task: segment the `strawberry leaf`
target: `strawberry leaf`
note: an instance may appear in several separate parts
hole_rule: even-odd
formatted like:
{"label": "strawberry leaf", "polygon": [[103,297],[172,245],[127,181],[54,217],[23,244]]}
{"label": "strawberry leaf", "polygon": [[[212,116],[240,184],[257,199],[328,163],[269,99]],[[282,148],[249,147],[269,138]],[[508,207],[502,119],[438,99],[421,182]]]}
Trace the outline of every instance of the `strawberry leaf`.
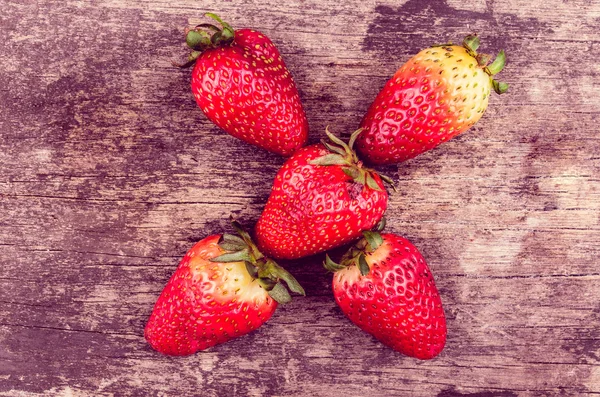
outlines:
{"label": "strawberry leaf", "polygon": [[492,80],[492,85],[494,90],[497,94],[501,94],[505,93],[508,89],[508,84],[503,82],[499,82],[493,79]]}
{"label": "strawberry leaf", "polygon": [[287,285],[291,291],[299,294],[305,296],[305,292],[303,288],[299,283],[294,277],[293,275],[283,268],[272,261],[268,261],[271,269],[271,274],[278,278],[286,282]]}
{"label": "strawberry leaf", "polygon": [[211,45],[211,36],[206,32],[202,31],[190,30],[186,36],[186,43],[191,49],[200,51]]}
{"label": "strawberry leaf", "polygon": [[244,230],[239,222],[232,219],[231,221],[234,228],[239,235],[243,240],[243,241],[247,243],[252,240],[251,239],[250,235]]}
{"label": "strawberry leaf", "polygon": [[357,178],[355,178],[355,182],[356,182],[361,185],[366,185],[366,173],[364,172],[360,172]]}
{"label": "strawberry leaf", "polygon": [[218,243],[219,247],[225,251],[234,252],[242,250],[247,247],[246,246],[245,244],[239,244],[226,241],[222,241],[224,242]]}
{"label": "strawberry leaf", "polygon": [[257,279],[262,288],[268,291],[272,290],[275,285],[277,282],[269,278],[265,278],[260,276],[260,271],[259,271]]}
{"label": "strawberry leaf", "polygon": [[346,266],[344,266],[335,262],[330,258],[328,254],[326,254],[326,257],[323,265],[328,271],[333,272],[346,268]]}
{"label": "strawberry leaf", "polygon": [[306,293],[302,286],[299,283],[290,273],[286,271],[281,277],[286,283],[288,287],[291,291],[303,296],[306,296]]}
{"label": "strawberry leaf", "polygon": [[274,285],[272,289],[268,291],[269,295],[277,302],[281,304],[285,304],[291,302],[292,298],[287,290],[281,283],[278,283]]}
{"label": "strawberry leaf", "polygon": [[217,32],[222,29],[220,29],[216,26],[212,24],[208,23],[204,23],[197,25],[196,28],[206,28],[211,30],[215,32]]}
{"label": "strawberry leaf", "polygon": [[236,221],[231,218],[232,225],[233,227],[242,239],[247,247],[250,253],[251,258],[253,256],[255,260],[263,258],[264,256],[257,248],[248,232],[243,229],[240,223]]}
{"label": "strawberry leaf", "polygon": [[359,177],[360,172],[357,168],[353,167],[343,167],[342,170],[344,173],[354,180]]}
{"label": "strawberry leaf", "polygon": [[481,53],[476,56],[476,59],[478,63],[478,65],[484,68],[485,68],[490,61],[491,60],[491,56],[489,54],[485,54]]}
{"label": "strawberry leaf", "polygon": [[225,253],[216,257],[210,259],[211,262],[219,262],[223,263],[244,261],[252,263],[255,260],[250,256],[248,248],[235,252]]}
{"label": "strawberry leaf", "polygon": [[328,126],[326,128],[326,134],[331,141],[344,148],[345,149],[347,148],[347,144],[344,142],[339,138],[334,135],[329,131]]}
{"label": "strawberry leaf", "polygon": [[367,173],[366,176],[366,183],[368,187],[374,190],[378,191],[382,191],[382,190],[373,177],[371,173]]}
{"label": "strawberry leaf", "polygon": [[370,231],[363,231],[363,235],[367,242],[370,247],[370,251],[372,252],[376,250],[383,242],[383,240],[380,234],[376,232]]}
{"label": "strawberry leaf", "polygon": [[382,217],[372,230],[372,231],[377,232],[382,232],[386,225],[386,218],[384,217]]}
{"label": "strawberry leaf", "polygon": [[331,153],[333,154],[328,154],[318,158],[309,161],[309,164],[316,165],[326,166],[335,165],[347,165],[348,161],[340,155]]}
{"label": "strawberry leaf", "polygon": [[260,278],[267,278],[278,281],[280,280],[284,280],[290,290],[301,295],[305,295],[305,291],[296,279],[289,272],[272,260],[268,259],[261,267],[259,274]]}
{"label": "strawberry leaf", "polygon": [[358,267],[361,273],[361,275],[365,276],[369,274],[370,269],[365,257],[364,253],[361,253],[358,258]]}
{"label": "strawberry leaf", "polygon": [[491,64],[487,66],[487,69],[490,75],[492,76],[498,73],[504,68],[506,61],[506,56],[504,50],[501,50],[498,54],[495,59]]}
{"label": "strawberry leaf", "polygon": [[463,41],[463,46],[474,53],[476,52],[479,47],[480,43],[480,42],[479,38],[475,35],[467,35]]}
{"label": "strawberry leaf", "polygon": [[332,144],[322,139],[321,142],[326,148],[328,150],[331,152],[339,154],[343,156],[345,156],[347,155],[346,151],[342,148],[338,146]]}
{"label": "strawberry leaf", "polygon": [[219,16],[213,13],[205,13],[205,16],[213,19],[216,21],[220,24],[221,24],[224,29],[227,29],[233,32],[233,28],[227,23],[222,20]]}
{"label": "strawberry leaf", "polygon": [[224,233],[221,238],[219,243],[224,242],[233,243],[237,244],[244,245],[246,244],[244,240],[240,237],[232,234]]}
{"label": "strawberry leaf", "polygon": [[225,28],[221,31],[221,35],[220,42],[228,42],[232,40],[234,36],[234,31],[230,28]]}
{"label": "strawberry leaf", "polygon": [[245,265],[248,272],[250,276],[254,279],[256,279],[258,276],[258,272],[256,267],[250,263],[249,262],[245,262]]}
{"label": "strawberry leaf", "polygon": [[351,150],[358,136],[363,132],[363,128],[359,128],[358,130],[354,131],[350,137],[348,144],[348,146]]}
{"label": "strawberry leaf", "polygon": [[382,174],[378,174],[382,180],[390,185],[395,192],[397,191],[397,190],[393,181],[390,177],[387,176]]}

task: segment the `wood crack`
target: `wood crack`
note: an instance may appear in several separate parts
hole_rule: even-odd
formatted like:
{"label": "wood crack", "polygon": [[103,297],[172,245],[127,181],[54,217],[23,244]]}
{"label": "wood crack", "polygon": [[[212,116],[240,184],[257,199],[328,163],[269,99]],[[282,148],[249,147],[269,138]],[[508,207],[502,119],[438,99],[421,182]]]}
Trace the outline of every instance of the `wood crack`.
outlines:
{"label": "wood crack", "polygon": [[588,273],[559,274],[538,274],[516,275],[493,275],[471,274],[449,273],[443,273],[439,272],[446,277],[466,278],[477,279],[507,280],[516,279],[529,279],[564,278],[593,278],[600,277],[600,272]]}
{"label": "wood crack", "polygon": [[0,322],[0,326],[34,329],[47,330],[66,332],[81,333],[87,333],[107,335],[128,336],[143,337],[143,335],[135,333],[120,332],[114,331],[100,331],[81,329],[73,329],[56,327],[44,326],[33,325],[15,324]]}
{"label": "wood crack", "polygon": [[[126,198],[120,199],[96,198],[91,198],[68,196],[35,195],[24,195],[26,194],[9,195],[0,193],[0,197],[21,198],[37,198],[53,200],[78,201],[93,202],[133,203],[138,204],[161,205],[186,205],[190,204],[197,205],[195,204],[208,205],[236,205],[245,204],[243,202],[219,200],[221,201],[202,201],[198,200],[190,201],[153,201],[130,199]],[[254,196],[249,196],[246,198],[251,198]]]}

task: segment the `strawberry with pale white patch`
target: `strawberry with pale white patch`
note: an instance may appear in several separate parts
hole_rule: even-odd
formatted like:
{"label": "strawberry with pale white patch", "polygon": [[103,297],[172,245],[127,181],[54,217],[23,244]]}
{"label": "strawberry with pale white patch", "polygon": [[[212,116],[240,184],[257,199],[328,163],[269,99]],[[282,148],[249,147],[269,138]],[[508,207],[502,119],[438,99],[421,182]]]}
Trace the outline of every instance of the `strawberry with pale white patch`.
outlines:
{"label": "strawberry with pale white patch", "polygon": [[284,284],[292,291],[304,295],[303,289],[291,275],[272,260],[263,256],[253,243],[250,237],[235,221],[233,226],[238,232],[239,236],[227,234],[210,236],[198,242],[186,254],[159,297],[145,329],[145,336],[150,345],[156,350],[166,355],[188,355],[246,334],[258,328],[269,319],[277,308],[277,303],[288,303],[291,298]]}
{"label": "strawberry with pale white patch", "polygon": [[445,346],[447,329],[441,299],[434,282],[433,276],[420,252],[408,240],[394,234],[366,231],[363,237],[342,258],[339,264],[326,257],[325,266],[328,270],[335,272],[332,283],[335,300],[341,309],[352,322],[391,348],[406,355],[420,359],[430,359],[438,355]]}
{"label": "strawberry with pale white patch", "polygon": [[476,36],[468,36],[461,45],[445,45],[431,47],[423,50],[406,62],[385,85],[372,104],[361,122],[361,127],[366,130],[357,140],[357,151],[364,160],[373,164],[389,164],[405,161],[433,148],[468,130],[480,119],[487,108],[492,89],[499,94],[503,93],[508,89],[508,85],[494,79],[495,75],[502,70],[505,64],[505,53],[501,50],[494,62],[488,65],[491,56],[484,54],[478,54],[479,40]]}
{"label": "strawberry with pale white patch", "polygon": [[322,252],[353,241],[360,237],[362,231],[370,229],[380,221],[386,209],[388,196],[381,178],[391,183],[389,179],[364,166],[352,149],[353,144],[360,133],[359,129],[351,136],[348,145],[326,130],[330,141],[302,148],[286,161],[276,175],[270,196],[255,228],[256,240],[258,245],[263,252],[277,259],[294,259]]}

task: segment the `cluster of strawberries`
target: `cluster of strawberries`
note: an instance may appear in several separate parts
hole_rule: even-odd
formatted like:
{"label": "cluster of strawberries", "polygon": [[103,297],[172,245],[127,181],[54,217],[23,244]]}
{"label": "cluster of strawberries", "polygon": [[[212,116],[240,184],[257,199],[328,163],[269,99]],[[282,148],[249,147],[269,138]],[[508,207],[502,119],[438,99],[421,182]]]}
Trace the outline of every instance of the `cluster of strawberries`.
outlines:
{"label": "cluster of strawberries", "polygon": [[402,66],[379,93],[358,129],[346,143],[327,131],[328,141],[305,147],[308,136],[308,123],[294,82],[277,49],[265,35],[250,29],[234,30],[214,14],[206,14],[221,25],[202,24],[187,32],[186,41],[193,51],[186,66],[193,65],[192,90],[199,106],[216,125],[237,138],[289,158],[276,175],[270,197],[256,225],[253,238],[233,220],[233,226],[237,233],[212,235],[198,242],[185,256],[159,297],[145,329],[145,337],[153,348],[165,354],[188,355],[253,331],[269,319],[279,303],[290,302],[290,292],[304,295],[304,290],[290,273],[276,263],[274,259],[294,259],[321,253],[346,244],[354,243],[336,263],[326,254],[324,267],[333,272],[333,293],[339,308],[358,326],[395,350],[418,359],[430,359],[440,353],[446,342],[446,322],[441,300],[432,275],[422,255],[408,240],[391,233],[382,233],[388,197],[383,181],[392,181],[362,164],[395,164],[414,157],[465,131],[480,119],[486,108],[491,91],[505,92],[508,86],[492,78],[504,67],[505,58],[503,50],[491,64],[490,57],[476,52],[479,42],[477,36],[468,36],[461,45],[440,45],[423,50]]}

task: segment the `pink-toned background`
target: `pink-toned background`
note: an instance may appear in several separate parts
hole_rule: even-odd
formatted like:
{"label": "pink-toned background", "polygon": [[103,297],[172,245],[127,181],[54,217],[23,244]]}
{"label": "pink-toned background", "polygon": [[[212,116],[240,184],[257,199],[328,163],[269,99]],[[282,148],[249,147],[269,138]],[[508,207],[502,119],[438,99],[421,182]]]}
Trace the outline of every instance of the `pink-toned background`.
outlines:
{"label": "pink-toned background", "polygon": [[[599,86],[600,3],[592,1],[374,1],[227,1],[0,1],[0,396],[503,396],[575,396],[600,394],[600,273],[598,269],[600,198]],[[479,32],[484,53],[507,49],[508,63],[500,78],[511,84],[508,94],[493,97],[485,116],[470,132],[402,165],[380,169],[395,179],[399,191],[390,195],[387,228],[412,240],[428,259],[447,311],[449,333],[446,350],[434,361],[420,362],[394,353],[352,325],[334,304],[320,256],[287,264],[309,294],[278,310],[268,323],[253,334],[188,358],[168,358],[151,351],[141,332],[156,298],[184,252],[203,236],[228,229],[228,215],[233,214],[248,228],[256,221],[268,195],[271,181],[284,159],[245,145],[215,128],[197,108],[189,88],[190,71],[173,68],[169,62],[183,53],[183,28],[199,22],[204,11],[215,11],[236,27],[256,27],[268,35],[279,48],[298,85],[311,127],[311,143],[322,137],[327,123],[335,133],[352,132],[380,88],[402,63],[424,46],[460,40],[468,33]]]}

